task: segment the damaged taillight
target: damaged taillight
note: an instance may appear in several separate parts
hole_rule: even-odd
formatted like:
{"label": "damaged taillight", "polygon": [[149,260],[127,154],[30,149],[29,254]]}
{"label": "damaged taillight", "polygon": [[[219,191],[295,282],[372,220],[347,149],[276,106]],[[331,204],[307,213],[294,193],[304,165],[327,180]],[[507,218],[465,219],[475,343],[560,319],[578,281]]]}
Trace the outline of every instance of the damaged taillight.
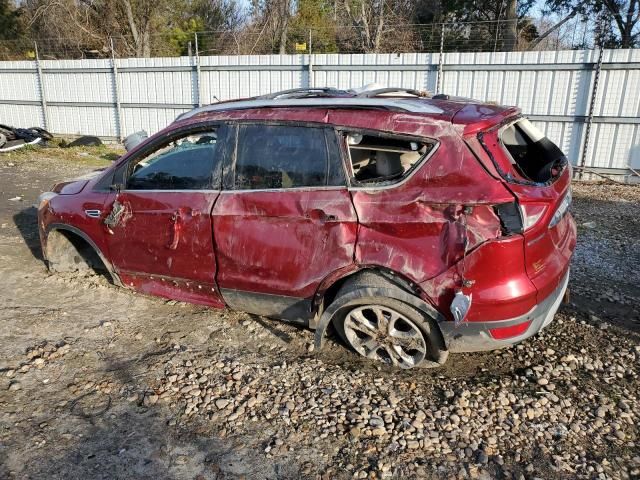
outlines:
{"label": "damaged taillight", "polygon": [[572,203],[572,193],[570,187],[563,199],[558,207],[555,212],[549,224],[549,228],[551,228],[558,224],[560,221],[569,210]]}
{"label": "damaged taillight", "polygon": [[511,202],[495,205],[493,208],[500,221],[502,234],[506,236],[516,234],[523,233],[523,224],[520,210],[516,202]]}
{"label": "damaged taillight", "polygon": [[526,203],[520,205],[521,214],[523,219],[523,224],[524,232],[535,226],[543,217],[547,207],[546,205],[538,204],[530,204]]}
{"label": "damaged taillight", "polygon": [[547,206],[542,204],[527,203],[523,204],[519,204],[516,202],[511,202],[493,206],[496,214],[500,218],[502,232],[504,236],[523,233],[535,226],[544,216]]}

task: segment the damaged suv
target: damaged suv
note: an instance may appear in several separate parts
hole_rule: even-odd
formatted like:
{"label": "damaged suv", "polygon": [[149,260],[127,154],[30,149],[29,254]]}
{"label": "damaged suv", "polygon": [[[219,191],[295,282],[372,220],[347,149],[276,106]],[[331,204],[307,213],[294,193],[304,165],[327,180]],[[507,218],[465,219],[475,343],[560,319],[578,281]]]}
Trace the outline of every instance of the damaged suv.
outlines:
{"label": "damaged suv", "polygon": [[443,363],[449,353],[497,349],[526,339],[550,323],[567,289],[569,265],[576,241],[576,229],[571,214],[571,168],[561,151],[515,108],[402,89],[351,91],[308,88],[201,107],[184,114],[164,130],[143,141],[95,178],[59,184],[41,196],[38,213],[42,248],[49,269],[58,272],[103,268],[115,284],[150,294],[221,308],[225,307],[302,324],[314,330],[318,349],[329,325],[360,355],[403,368]]}

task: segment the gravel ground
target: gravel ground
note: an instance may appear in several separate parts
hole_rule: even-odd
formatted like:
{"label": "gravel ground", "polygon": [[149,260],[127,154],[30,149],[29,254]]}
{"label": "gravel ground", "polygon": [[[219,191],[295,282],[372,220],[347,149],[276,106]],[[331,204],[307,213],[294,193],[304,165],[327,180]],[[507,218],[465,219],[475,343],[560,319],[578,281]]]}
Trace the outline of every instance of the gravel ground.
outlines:
{"label": "gravel ground", "polygon": [[495,478],[639,478],[640,364],[640,187],[597,184],[574,184],[574,210],[580,235],[571,278],[572,303],[563,306],[548,329],[518,346],[497,352],[453,355],[442,369],[399,371],[365,362],[332,338],[321,352],[312,351],[313,332],[268,319],[147,297],[114,287],[98,276],[79,278],[48,274],[40,259],[33,201],[54,182],[106,165],[115,153],[104,149],[35,150],[0,156],[0,396],[0,478],[186,478],[190,479]]}

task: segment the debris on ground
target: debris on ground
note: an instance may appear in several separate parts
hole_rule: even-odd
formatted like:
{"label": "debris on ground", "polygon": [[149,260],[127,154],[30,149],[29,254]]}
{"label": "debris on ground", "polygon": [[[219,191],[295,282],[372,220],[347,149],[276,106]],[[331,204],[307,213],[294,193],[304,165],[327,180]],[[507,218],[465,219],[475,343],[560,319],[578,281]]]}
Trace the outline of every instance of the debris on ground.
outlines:
{"label": "debris on ground", "polygon": [[53,137],[50,133],[43,129],[38,127],[24,128],[16,128],[6,125],[0,124],[0,153],[4,153],[20,149],[30,145],[40,144],[48,140],[51,140]]}

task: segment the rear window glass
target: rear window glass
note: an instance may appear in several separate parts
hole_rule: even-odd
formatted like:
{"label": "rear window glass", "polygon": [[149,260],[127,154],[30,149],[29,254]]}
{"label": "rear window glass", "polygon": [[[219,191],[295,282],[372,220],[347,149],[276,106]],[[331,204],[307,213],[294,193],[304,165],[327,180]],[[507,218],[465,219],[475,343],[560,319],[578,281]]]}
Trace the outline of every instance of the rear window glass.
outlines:
{"label": "rear window glass", "polygon": [[334,147],[329,151],[325,129],[310,127],[278,125],[249,125],[240,127],[238,139],[235,186],[236,189],[275,189],[337,185],[343,182],[335,165],[340,163]]}
{"label": "rear window glass", "polygon": [[432,148],[431,144],[406,139],[392,138],[369,134],[354,133],[346,133],[346,139],[349,151],[350,160],[353,179],[358,183],[373,184],[396,181],[406,176]]}
{"label": "rear window glass", "polygon": [[514,167],[523,177],[536,182],[545,182],[556,176],[560,161],[564,161],[565,157],[561,150],[527,119],[522,119],[508,126],[501,131],[500,139],[510,155],[510,159]]}

